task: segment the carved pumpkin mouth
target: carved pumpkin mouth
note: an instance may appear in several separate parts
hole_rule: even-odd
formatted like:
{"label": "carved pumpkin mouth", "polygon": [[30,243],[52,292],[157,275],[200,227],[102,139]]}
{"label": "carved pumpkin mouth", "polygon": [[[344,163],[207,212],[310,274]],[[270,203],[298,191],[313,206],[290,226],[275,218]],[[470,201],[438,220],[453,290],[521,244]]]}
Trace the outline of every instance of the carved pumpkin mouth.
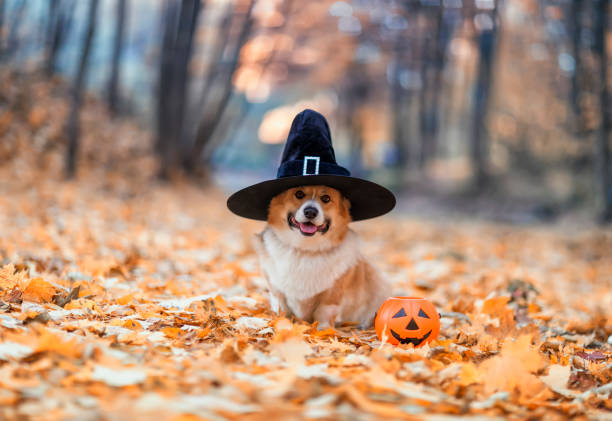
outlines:
{"label": "carved pumpkin mouth", "polygon": [[429,337],[432,332],[432,330],[431,330],[421,338],[416,338],[412,337],[408,338],[403,338],[397,333],[391,329],[390,330],[392,336],[402,344],[412,344],[416,347],[418,346]]}

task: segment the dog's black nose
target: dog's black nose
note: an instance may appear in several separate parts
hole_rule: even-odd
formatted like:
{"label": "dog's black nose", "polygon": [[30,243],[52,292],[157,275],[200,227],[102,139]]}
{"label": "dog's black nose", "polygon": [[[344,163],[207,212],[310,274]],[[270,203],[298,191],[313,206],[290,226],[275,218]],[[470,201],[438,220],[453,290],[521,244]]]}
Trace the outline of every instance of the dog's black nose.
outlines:
{"label": "dog's black nose", "polygon": [[304,214],[308,219],[312,219],[316,218],[317,214],[318,214],[318,210],[314,207],[309,206],[304,209]]}

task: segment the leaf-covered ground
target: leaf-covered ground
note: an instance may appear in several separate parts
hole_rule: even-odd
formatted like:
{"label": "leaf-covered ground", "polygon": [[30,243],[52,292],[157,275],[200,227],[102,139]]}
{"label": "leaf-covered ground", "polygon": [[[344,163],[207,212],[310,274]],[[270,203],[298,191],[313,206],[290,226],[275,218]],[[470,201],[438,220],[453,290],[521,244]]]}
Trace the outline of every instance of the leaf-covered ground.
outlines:
{"label": "leaf-covered ground", "polygon": [[98,108],[89,106],[83,116],[85,133],[79,182],[61,181],[61,147],[54,144],[63,116],[61,107],[49,100],[48,87],[32,84],[30,93],[42,99],[24,112],[0,110],[0,134],[3,138],[0,171],[0,419],[38,420],[355,419],[438,419],[460,415],[487,418],[610,418],[612,413],[612,232],[592,226],[514,227],[477,222],[431,221],[395,215],[354,225],[363,236],[365,251],[394,283],[395,293],[425,296],[434,302],[443,317],[440,339],[421,349],[380,344],[373,330],[362,331],[349,326],[321,331],[311,324],[276,316],[269,310],[264,282],[259,274],[249,237],[263,225],[235,218],[224,208],[225,195],[180,182],[167,186],[151,183],[150,164],[134,160],[104,159],[103,141],[141,139],[138,131],[123,123],[106,126]]}
{"label": "leaf-covered ground", "polygon": [[550,228],[497,227],[482,223],[436,224],[394,216],[354,226],[364,237],[365,248],[394,283],[396,292],[430,297],[443,315],[441,338],[422,350],[381,345],[373,330],[360,331],[350,327],[319,331],[313,325],[276,316],[270,310],[248,237],[261,225],[243,221],[226,212],[222,195],[188,186],[162,187],[152,185],[132,191],[117,191],[84,181],[78,184],[48,181],[7,191],[16,183],[4,181],[0,207],[2,269],[0,273],[0,415],[7,419],[173,419],[412,418],[433,414],[479,414],[483,416],[611,415],[612,311],[610,233],[586,229],[571,232]]}

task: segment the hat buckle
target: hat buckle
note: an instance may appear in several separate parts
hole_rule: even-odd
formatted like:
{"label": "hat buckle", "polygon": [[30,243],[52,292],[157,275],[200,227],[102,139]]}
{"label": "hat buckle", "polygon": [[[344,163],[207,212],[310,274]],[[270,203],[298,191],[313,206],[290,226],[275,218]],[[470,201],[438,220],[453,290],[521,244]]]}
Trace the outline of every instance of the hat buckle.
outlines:
{"label": "hat buckle", "polygon": [[[307,175],[318,175],[319,173],[319,169],[320,157],[318,156],[304,156],[303,165],[303,170],[302,175],[306,176]],[[308,161],[315,161],[315,170],[313,174],[308,173]]]}

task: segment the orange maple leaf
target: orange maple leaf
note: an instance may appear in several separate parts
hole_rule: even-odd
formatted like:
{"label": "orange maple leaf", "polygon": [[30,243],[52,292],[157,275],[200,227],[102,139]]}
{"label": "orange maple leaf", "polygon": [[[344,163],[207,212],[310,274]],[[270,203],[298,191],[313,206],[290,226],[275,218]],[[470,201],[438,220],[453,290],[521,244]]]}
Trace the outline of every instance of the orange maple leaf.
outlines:
{"label": "orange maple leaf", "polygon": [[16,272],[16,267],[12,264],[8,264],[3,266],[0,270],[0,289],[9,290],[21,284],[26,276],[26,271]]}
{"label": "orange maple leaf", "polygon": [[23,300],[29,301],[33,301],[42,303],[51,301],[53,297],[56,293],[56,288],[48,282],[40,278],[35,278],[30,280],[25,289],[22,296]]}
{"label": "orange maple leaf", "polygon": [[523,396],[535,395],[541,391],[545,386],[533,373],[544,367],[546,363],[544,359],[536,347],[531,345],[532,336],[528,335],[523,335],[513,341],[507,340],[503,345],[500,355],[485,361],[479,366],[479,378],[484,383],[486,392],[490,393],[501,390],[512,391],[517,390]]}

